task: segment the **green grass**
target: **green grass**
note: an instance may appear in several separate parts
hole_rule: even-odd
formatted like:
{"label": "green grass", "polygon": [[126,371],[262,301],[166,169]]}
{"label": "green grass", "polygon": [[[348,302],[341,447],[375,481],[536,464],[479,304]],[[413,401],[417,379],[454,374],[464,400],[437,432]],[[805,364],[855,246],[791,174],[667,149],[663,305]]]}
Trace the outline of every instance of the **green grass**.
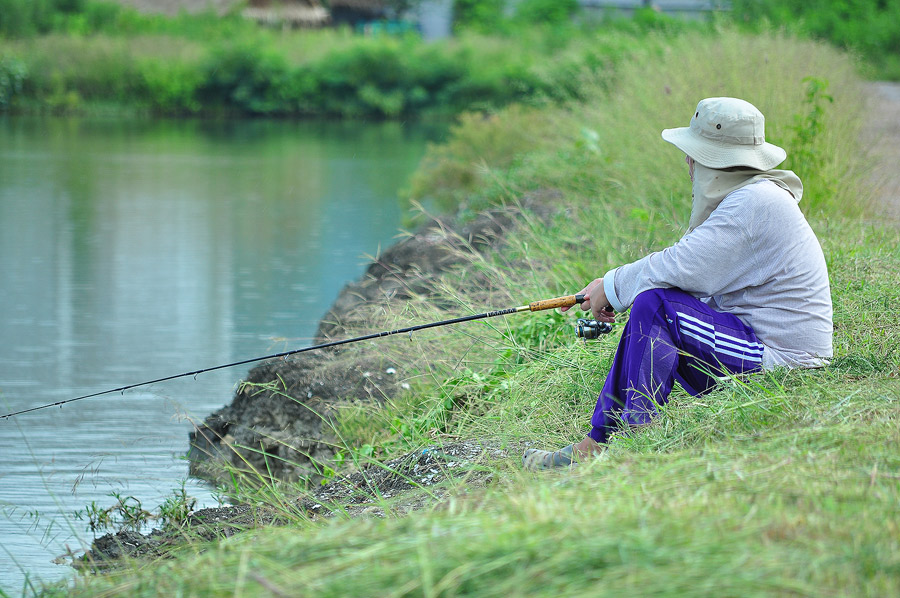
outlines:
{"label": "green grass", "polygon": [[[291,528],[257,530],[215,543],[188,543],[173,561],[128,564],[113,574],[81,577],[71,588],[46,588],[45,596],[585,596],[765,596],[896,595],[900,590],[900,349],[900,280],[900,228],[875,218],[865,153],[859,138],[865,95],[853,60],[822,44],[773,35],[747,36],[724,30],[719,36],[689,34],[665,41],[657,38],[623,64],[613,91],[597,84],[586,101],[559,107],[506,109],[485,121],[466,116],[447,146],[434,148],[412,186],[422,202],[460,201],[463,217],[494,205],[514,212],[529,194],[552,192],[558,212],[542,218],[525,210],[501,251],[473,257],[434,285],[448,311],[427,297],[392,306],[372,306],[371,329],[386,329],[573,292],[606,269],[677,240],[687,224],[690,188],[681,154],[658,137],[662,128],[686,124],[697,100],[708,95],[747,97],[766,114],[768,138],[792,151],[794,142],[807,143],[817,157],[796,165],[807,187],[802,206],[821,240],[828,260],[835,308],[835,362],[828,369],[808,372],[775,372],[732,381],[700,399],[678,390],[654,424],[614,439],[603,459],[565,472],[534,475],[520,471],[517,454],[492,462],[493,481],[486,489],[451,484],[451,499],[406,516],[392,515],[392,502],[382,501],[388,517],[314,522],[294,512]],[[576,342],[569,328],[573,317],[541,312],[474,323],[379,341],[378,351],[402,361],[411,390],[377,409],[360,405],[347,410],[336,425],[349,450],[367,445],[385,457],[433,444],[432,431],[464,438],[492,437],[513,447],[526,440],[553,447],[582,438],[617,336],[589,343]],[[816,100],[808,98],[808,76],[825,82],[834,102],[824,102],[819,125],[798,133]],[[253,496],[289,513],[293,497],[276,493]]]}
{"label": "green grass", "polygon": [[670,410],[664,423],[647,430],[632,442],[617,442],[603,460],[563,474],[522,475],[510,464],[497,464],[500,482],[490,489],[458,497],[443,507],[402,518],[345,520],[322,525],[299,521],[293,528],[254,531],[210,547],[196,546],[174,561],[81,580],[70,595],[327,596],[509,595],[554,596],[639,594],[672,596],[893,595],[900,589],[900,532],[895,515],[900,493],[898,388],[871,381],[837,384],[841,376],[795,374],[762,380],[751,388],[728,389]]}

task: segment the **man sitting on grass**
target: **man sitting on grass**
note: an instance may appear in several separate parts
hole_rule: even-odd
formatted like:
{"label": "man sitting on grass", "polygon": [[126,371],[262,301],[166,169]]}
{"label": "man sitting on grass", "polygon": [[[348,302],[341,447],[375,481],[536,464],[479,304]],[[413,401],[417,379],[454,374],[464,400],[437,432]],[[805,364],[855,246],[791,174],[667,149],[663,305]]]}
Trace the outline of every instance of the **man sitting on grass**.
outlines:
{"label": "man sitting on grass", "polygon": [[832,355],[832,308],[828,275],[821,246],[798,206],[803,191],[800,179],[791,171],[773,169],[786,158],[785,150],[764,141],[764,116],[749,102],[732,98],[711,98],[700,101],[688,127],[663,130],[662,138],[684,151],[694,191],[688,232],[673,246],[607,272],[579,291],[587,296],[580,307],[602,322],[613,322],[615,312],[632,309],[591,420],[592,429],[583,441],[553,452],[529,449],[522,458],[526,469],[542,469],[565,466],[599,453],[611,434],[621,427],[647,424],[667,400],[676,379],[694,397],[709,391],[721,376],[747,373],[779,367],[821,367]]}

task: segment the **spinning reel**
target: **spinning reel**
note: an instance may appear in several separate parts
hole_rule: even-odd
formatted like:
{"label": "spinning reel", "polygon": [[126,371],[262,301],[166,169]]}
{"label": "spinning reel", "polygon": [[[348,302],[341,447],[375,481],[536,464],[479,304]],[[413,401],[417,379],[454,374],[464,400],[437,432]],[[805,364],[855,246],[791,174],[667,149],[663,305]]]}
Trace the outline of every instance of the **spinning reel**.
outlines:
{"label": "spinning reel", "polygon": [[610,333],[613,328],[612,324],[605,322],[600,322],[596,320],[582,318],[577,320],[574,326],[576,336],[587,340],[598,339],[601,335]]}

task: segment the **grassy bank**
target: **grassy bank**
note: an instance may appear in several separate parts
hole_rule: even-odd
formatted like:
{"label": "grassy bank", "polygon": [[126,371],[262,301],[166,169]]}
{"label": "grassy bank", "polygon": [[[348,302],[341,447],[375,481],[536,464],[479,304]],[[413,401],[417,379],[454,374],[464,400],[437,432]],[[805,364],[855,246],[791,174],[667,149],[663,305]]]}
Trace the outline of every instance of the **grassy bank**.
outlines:
{"label": "grassy bank", "polygon": [[[433,148],[412,186],[418,201],[460,201],[464,217],[489,205],[513,207],[530,194],[550,192],[559,211],[545,220],[527,213],[501,253],[471,258],[465,267],[446,274],[435,290],[450,303],[453,316],[570,292],[608,268],[675,241],[687,225],[689,185],[682,156],[658,137],[660,129],[686,123],[698,98],[714,95],[742,96],[763,109],[770,139],[786,147],[807,188],[802,205],[826,250],[835,307],[835,362],[817,372],[778,372],[733,382],[698,400],[677,391],[656,424],[614,439],[604,459],[561,473],[533,475],[521,473],[516,456],[491,462],[492,482],[487,488],[468,488],[464,479],[451,487],[453,498],[408,516],[313,522],[295,508],[291,489],[264,489],[252,499],[268,502],[295,522],[289,529],[262,529],[213,544],[188,543],[174,560],[129,565],[117,573],[80,578],[72,588],[49,588],[43,595],[103,596],[415,596],[735,595],[894,595],[900,592],[900,535],[896,515],[900,497],[900,324],[894,310],[900,299],[900,239],[897,228],[870,219],[867,162],[859,136],[866,102],[853,62],[825,45],[768,35],[751,37],[726,32],[719,36],[686,35],[635,53],[622,66],[614,91],[598,82],[584,102],[540,109],[512,107],[489,118],[462,118],[449,145]],[[388,456],[434,444],[436,438],[493,438],[513,446],[526,440],[555,447],[583,437],[616,337],[585,344],[574,341],[568,316],[544,313],[464,325],[379,342],[379,349],[406,362],[411,390],[377,410],[363,405],[346,411],[338,426],[349,454]],[[372,329],[447,317],[429,297],[399,305],[373,306]],[[391,513],[392,498],[379,504]]]}

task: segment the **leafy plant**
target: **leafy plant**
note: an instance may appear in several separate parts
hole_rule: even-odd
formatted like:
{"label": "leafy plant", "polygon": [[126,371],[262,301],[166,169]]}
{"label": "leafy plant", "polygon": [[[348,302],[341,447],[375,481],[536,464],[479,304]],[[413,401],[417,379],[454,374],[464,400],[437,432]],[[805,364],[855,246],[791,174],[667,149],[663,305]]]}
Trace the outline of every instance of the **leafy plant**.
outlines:
{"label": "leafy plant", "polygon": [[794,116],[795,123],[792,128],[794,139],[792,146],[792,162],[795,168],[804,172],[816,168],[820,161],[816,142],[824,127],[825,107],[826,103],[834,103],[834,98],[826,92],[829,84],[826,80],[814,77],[807,77],[802,80],[806,85],[805,99],[806,113]]}
{"label": "leafy plant", "polygon": [[335,452],[333,467],[326,465],[322,467],[323,471],[323,477],[321,481],[321,485],[325,485],[332,481],[344,467],[351,464],[357,467],[364,465],[373,459],[376,455],[379,449],[367,443],[360,446],[346,446],[339,449]]}
{"label": "leafy plant", "polygon": [[269,50],[248,40],[247,43],[234,45],[229,44],[216,49],[211,55],[207,63],[201,84],[197,85],[197,96],[207,105],[216,105],[250,114],[269,114],[287,111],[281,92],[289,76],[289,68],[283,55]]}
{"label": "leafy plant", "polygon": [[139,530],[153,518],[152,513],[144,509],[140,500],[132,496],[124,496],[117,492],[113,492],[109,495],[115,499],[115,503],[108,507],[100,507],[94,500],[83,510],[74,512],[76,519],[87,519],[90,531],[100,531],[115,527],[119,529]]}
{"label": "leafy plant", "polygon": [[159,512],[157,517],[164,525],[180,527],[187,521],[197,502],[196,498],[188,496],[185,489],[185,484],[183,480],[179,489],[173,490],[172,496],[166,498],[163,504],[158,509]]}
{"label": "leafy plant", "polygon": [[139,68],[147,94],[155,110],[162,114],[194,114],[200,111],[202,107],[198,94],[204,79],[203,73],[193,65],[188,65],[170,60],[161,60],[151,59],[143,62]]}
{"label": "leafy plant", "polygon": [[94,500],[86,506],[84,510],[79,510],[74,513],[75,518],[80,520],[85,519],[88,521],[90,531],[101,531],[109,528],[114,525],[113,518],[113,509],[100,507]]}
{"label": "leafy plant", "polygon": [[196,504],[196,499],[187,495],[183,481],[181,487],[173,492],[158,508],[156,513],[144,509],[140,500],[132,496],[124,496],[115,491],[109,494],[116,501],[110,506],[102,507],[94,500],[82,510],[75,511],[74,515],[77,520],[86,520],[90,531],[98,532],[110,529],[138,531],[152,521],[159,520],[164,524],[179,527],[186,521]]}

